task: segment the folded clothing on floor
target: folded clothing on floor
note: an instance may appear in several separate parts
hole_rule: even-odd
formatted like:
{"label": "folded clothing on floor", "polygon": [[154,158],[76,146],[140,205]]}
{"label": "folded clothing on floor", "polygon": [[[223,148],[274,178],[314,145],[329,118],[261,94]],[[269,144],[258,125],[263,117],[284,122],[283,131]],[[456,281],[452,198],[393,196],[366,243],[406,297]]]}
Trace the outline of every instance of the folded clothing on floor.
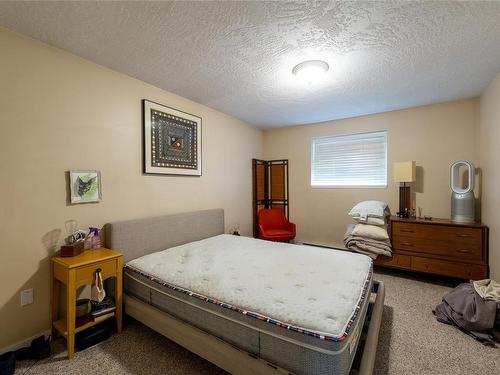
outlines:
{"label": "folded clothing on floor", "polygon": [[[344,237],[344,243],[347,249],[367,255],[374,259],[379,255],[392,256],[392,250],[389,238],[385,239],[377,239],[364,236],[356,235],[355,232],[357,225],[351,224],[348,227]],[[356,233],[370,231],[370,228],[360,228]],[[375,236],[383,237],[383,233],[376,231]]]}
{"label": "folded clothing on floor", "polygon": [[472,283],[462,283],[444,296],[441,303],[437,306],[433,312],[439,322],[454,325],[477,340],[485,344],[495,346],[495,341],[498,341],[498,333],[500,329],[500,314],[498,314],[498,302],[483,299],[476,291]]}
{"label": "folded clothing on floor", "polygon": [[490,279],[483,279],[485,280],[472,281],[473,285],[476,292],[484,299],[493,301],[500,302],[500,283],[494,280]]}

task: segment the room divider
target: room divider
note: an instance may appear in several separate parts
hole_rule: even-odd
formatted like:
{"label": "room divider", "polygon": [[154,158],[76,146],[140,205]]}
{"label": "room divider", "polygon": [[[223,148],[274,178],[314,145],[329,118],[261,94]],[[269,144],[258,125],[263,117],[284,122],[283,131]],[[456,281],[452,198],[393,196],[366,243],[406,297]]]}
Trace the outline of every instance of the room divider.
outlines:
{"label": "room divider", "polygon": [[254,237],[257,238],[259,233],[258,220],[258,212],[263,208],[277,208],[282,209],[288,220],[289,216],[289,192],[288,169],[289,164],[287,159],[275,160],[268,160],[252,159],[253,191],[253,213]]}

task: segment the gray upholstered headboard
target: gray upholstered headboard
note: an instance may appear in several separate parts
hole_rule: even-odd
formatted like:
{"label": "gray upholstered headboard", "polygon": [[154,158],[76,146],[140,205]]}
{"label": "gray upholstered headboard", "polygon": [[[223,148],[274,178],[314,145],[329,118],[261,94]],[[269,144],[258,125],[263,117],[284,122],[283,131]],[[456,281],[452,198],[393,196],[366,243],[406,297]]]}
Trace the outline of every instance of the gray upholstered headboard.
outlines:
{"label": "gray upholstered headboard", "polygon": [[224,233],[224,211],[220,209],[207,210],[162,216],[117,222],[106,224],[105,235],[105,239],[106,247],[123,253],[123,261],[126,262],[144,255],[186,243],[199,240]]}

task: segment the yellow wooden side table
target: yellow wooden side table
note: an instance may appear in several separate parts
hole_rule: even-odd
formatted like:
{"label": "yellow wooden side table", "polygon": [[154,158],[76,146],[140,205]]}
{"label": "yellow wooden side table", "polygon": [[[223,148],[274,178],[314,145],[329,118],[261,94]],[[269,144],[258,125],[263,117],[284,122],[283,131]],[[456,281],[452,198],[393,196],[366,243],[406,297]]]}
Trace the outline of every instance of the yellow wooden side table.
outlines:
{"label": "yellow wooden side table", "polygon": [[[74,357],[75,334],[93,326],[107,319],[115,317],[116,321],[116,329],[119,334],[122,329],[122,254],[112,250],[104,248],[84,251],[83,253],[73,257],[64,257],[56,256],[52,258],[52,322],[53,332],[56,331],[66,338],[68,357],[70,359]],[[78,288],[84,285],[90,285],[94,282],[95,272],[100,268],[103,280],[107,279],[111,277],[115,277],[115,301],[116,309],[114,314],[104,316],[76,327],[76,292]],[[58,314],[59,300],[59,293],[60,283],[66,284],[66,318],[59,318]]]}

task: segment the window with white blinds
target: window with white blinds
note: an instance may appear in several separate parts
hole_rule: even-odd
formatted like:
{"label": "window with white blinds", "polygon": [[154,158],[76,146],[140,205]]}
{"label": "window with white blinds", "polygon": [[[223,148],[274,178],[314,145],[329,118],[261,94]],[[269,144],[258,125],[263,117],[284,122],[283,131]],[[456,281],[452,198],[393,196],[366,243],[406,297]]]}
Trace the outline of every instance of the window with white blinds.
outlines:
{"label": "window with white blinds", "polygon": [[311,186],[316,187],[387,187],[387,131],[378,132],[313,138],[311,145],[312,152],[311,163]]}

